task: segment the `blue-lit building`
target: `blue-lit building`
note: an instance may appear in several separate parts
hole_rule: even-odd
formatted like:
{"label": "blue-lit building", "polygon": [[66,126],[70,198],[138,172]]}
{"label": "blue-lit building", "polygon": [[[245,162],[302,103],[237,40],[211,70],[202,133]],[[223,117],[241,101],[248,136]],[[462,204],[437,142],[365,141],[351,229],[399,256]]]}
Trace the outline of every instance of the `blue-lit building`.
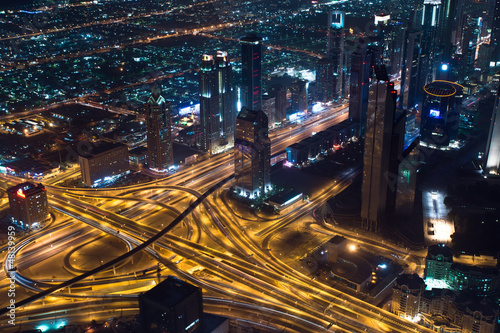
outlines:
{"label": "blue-lit building", "polygon": [[462,97],[462,90],[461,86],[447,81],[435,81],[424,86],[424,96],[421,111],[421,126],[420,130],[421,140],[424,145],[431,148],[446,149],[450,144],[457,137],[459,125],[459,119]]}

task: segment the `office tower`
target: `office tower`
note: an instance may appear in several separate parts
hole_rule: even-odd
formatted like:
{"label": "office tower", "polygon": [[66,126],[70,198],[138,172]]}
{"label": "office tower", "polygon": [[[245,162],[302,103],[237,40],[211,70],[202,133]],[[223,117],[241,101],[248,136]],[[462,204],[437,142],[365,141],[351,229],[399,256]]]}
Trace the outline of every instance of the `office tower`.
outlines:
{"label": "office tower", "polygon": [[399,224],[402,221],[407,222],[411,221],[413,216],[416,188],[417,171],[419,163],[419,152],[420,146],[418,137],[402,152],[399,158],[400,162],[398,166],[396,187],[395,216]]}
{"label": "office tower", "polygon": [[174,332],[198,333],[203,331],[203,309],[202,290],[173,276],[169,276],[166,280],[160,283],[145,293],[139,296],[139,317],[143,332],[153,333]]}
{"label": "office tower", "polygon": [[316,99],[322,103],[327,103],[333,101],[336,97],[334,86],[334,81],[333,64],[332,60],[327,58],[323,58],[318,61],[316,76]]}
{"label": "office tower", "polygon": [[388,178],[390,167],[391,144],[396,106],[396,93],[393,83],[389,81],[385,67],[375,66],[375,77],[372,82],[369,93],[369,98],[366,122],[366,132],[364,154],[364,161],[361,215],[363,228],[376,232],[380,231],[386,219],[388,199]]}
{"label": "office tower", "polygon": [[287,94],[287,90],[285,86],[279,85],[272,86],[270,91],[270,95],[276,97],[275,104],[275,122],[282,123],[286,121],[286,112],[288,107]]}
{"label": "office tower", "polygon": [[218,51],[216,57],[209,55],[203,55],[199,73],[200,114],[201,136],[201,149],[211,154],[215,154],[225,149],[234,145],[235,109],[234,94],[232,84],[232,69],[226,52]]}
{"label": "office tower", "polygon": [[235,172],[235,187],[241,195],[252,199],[261,195],[268,191],[271,187],[270,178],[270,141],[268,135],[268,118],[262,110],[251,110],[244,107],[239,114],[236,121],[236,133],[234,154]]}
{"label": "office tower", "polygon": [[25,228],[37,228],[41,223],[49,218],[49,208],[47,198],[47,193],[45,187],[41,184],[37,184],[26,182],[14,186],[7,189],[8,198],[9,200],[10,212],[15,222],[20,223],[21,226]]}
{"label": "office tower", "polygon": [[396,284],[393,290],[391,312],[395,313],[398,317],[407,318],[412,320],[419,314],[419,307],[422,295],[425,290],[425,283],[417,274],[413,273],[414,274],[401,274],[396,280]]}
{"label": "office tower", "polygon": [[241,38],[242,56],[242,106],[254,110],[261,110],[262,88],[262,39],[255,34],[249,34],[245,37]]}
{"label": "office tower", "polygon": [[458,133],[459,117],[461,107],[462,93],[462,88],[458,85],[445,81],[435,81],[424,86],[424,94],[421,117],[421,140],[426,146],[440,149],[449,146],[451,140],[455,139]]}
{"label": "office tower", "polygon": [[327,53],[327,58],[331,60],[333,75],[333,89],[335,97],[334,98],[340,97],[342,92],[342,82],[344,67],[343,61],[344,57],[344,48],[345,36],[344,27],[345,13],[342,11],[330,11],[328,14],[328,28]]}
{"label": "office tower", "polygon": [[381,44],[380,47],[380,63],[386,66],[390,75],[396,75],[400,73],[402,64],[403,43],[405,30],[400,20],[390,17],[390,15],[384,15],[383,17],[375,16],[375,21],[379,23],[376,24]]}
{"label": "office tower", "polygon": [[359,123],[360,130],[359,135],[364,137],[366,124],[366,115],[368,103],[368,97],[369,85],[373,56],[373,52],[368,47],[366,41],[361,39],[359,42],[357,51],[353,52],[351,59],[351,72],[349,86],[350,95],[349,100],[349,118],[351,121]]}
{"label": "office tower", "polygon": [[291,93],[292,97],[291,106],[292,112],[307,112],[308,108],[308,104],[307,81],[303,80],[298,80],[298,79],[291,83]]}
{"label": "office tower", "polygon": [[498,175],[500,166],[500,86],[499,86],[494,106],[490,124],[490,128],[489,133],[484,160],[485,162],[483,167],[485,175]]}
{"label": "office tower", "polygon": [[424,52],[424,34],[422,30],[417,30],[409,28],[405,33],[403,52],[403,63],[401,73],[401,82],[400,105],[402,108],[409,109],[416,109],[421,98],[422,87],[425,85],[427,77],[425,69],[427,68],[427,56]]}
{"label": "office tower", "polygon": [[263,95],[262,100],[262,110],[266,115],[268,118],[268,122],[269,128],[273,128],[275,123],[276,105],[276,98],[275,96],[267,95]]}
{"label": "office tower", "polygon": [[424,0],[423,11],[421,26],[424,34],[422,47],[423,53],[428,55],[428,60],[426,64],[422,64],[427,72],[426,82],[432,82],[435,78],[436,55],[437,49],[437,31],[440,7],[441,5],[441,0]]}
{"label": "office tower", "polygon": [[166,171],[173,163],[173,151],[171,129],[171,119],[169,103],[162,97],[160,88],[155,84],[152,89],[152,93],[145,107],[145,113],[147,128],[147,136],[148,158],[149,168],[158,171]]}
{"label": "office tower", "polygon": [[122,144],[103,141],[99,141],[92,145],[91,149],[79,155],[79,161],[82,179],[86,186],[92,187],[106,184],[111,182],[123,174],[129,171],[129,159],[128,146]]}
{"label": "office tower", "polygon": [[450,61],[452,54],[452,42],[451,38],[452,34],[452,30],[454,23],[456,12],[457,0],[442,0],[440,5],[438,22],[437,29],[437,42],[436,46],[439,48],[440,58],[439,60]]}

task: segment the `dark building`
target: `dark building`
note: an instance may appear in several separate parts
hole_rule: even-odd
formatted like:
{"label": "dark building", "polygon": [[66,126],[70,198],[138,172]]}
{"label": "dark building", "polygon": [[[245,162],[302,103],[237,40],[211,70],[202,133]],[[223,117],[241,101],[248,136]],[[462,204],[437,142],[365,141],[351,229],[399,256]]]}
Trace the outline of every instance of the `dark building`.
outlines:
{"label": "dark building", "polygon": [[360,130],[359,135],[364,136],[366,124],[366,115],[368,104],[368,94],[370,81],[370,77],[373,59],[373,54],[364,40],[360,40],[360,43],[356,52],[353,53],[351,59],[351,67],[350,84],[349,109],[349,118],[350,120],[359,124]]}
{"label": "dark building", "polygon": [[49,218],[49,214],[46,188],[41,184],[36,184],[28,182],[25,182],[9,188],[7,190],[9,200],[10,210],[14,220],[19,223],[24,227],[29,228],[37,227],[41,223]]}
{"label": "dark building", "polygon": [[421,141],[427,146],[431,148],[441,148],[449,146],[451,140],[455,139],[458,133],[459,119],[462,97],[462,90],[460,86],[451,82],[435,81],[424,86],[424,94],[421,117]]}
{"label": "dark building", "polygon": [[79,161],[83,183],[90,187],[102,185],[110,182],[124,173],[129,171],[129,154],[127,146],[119,143],[113,143],[104,141],[100,141],[93,144],[89,150],[79,156]]}
{"label": "dark building", "polygon": [[485,163],[483,167],[485,176],[486,175],[492,174],[497,176],[499,171],[500,165],[500,86],[499,86],[492,114],[491,119],[489,134],[484,159]]}
{"label": "dark building", "polygon": [[173,163],[173,149],[171,129],[171,119],[169,103],[163,98],[159,87],[155,85],[152,90],[152,93],[145,107],[147,130],[148,164],[149,168],[158,171],[166,171]]}
{"label": "dark building", "polygon": [[235,173],[235,187],[240,194],[251,199],[262,195],[271,188],[270,177],[270,140],[268,136],[268,118],[262,110],[256,111],[243,108],[239,114],[236,121],[236,134],[234,151]]}
{"label": "dark building", "polygon": [[391,146],[396,107],[396,93],[393,83],[389,81],[385,67],[377,67],[375,69],[375,76],[370,88],[366,125],[366,132],[364,154],[364,163],[362,193],[362,203],[361,210],[362,226],[367,229],[373,231],[380,231],[386,218],[388,199],[388,177],[390,168]]}
{"label": "dark building", "polygon": [[203,311],[202,292],[199,288],[178,279],[170,275],[167,279],[145,293],[139,296],[139,306],[140,310],[139,317],[143,332],[154,333],[180,333],[184,332],[191,333],[196,333],[203,332]]}
{"label": "dark building", "polygon": [[426,83],[427,76],[426,74],[426,70],[428,63],[427,55],[424,52],[424,40],[425,36],[422,30],[409,29],[405,34],[403,53],[403,63],[401,73],[401,82],[400,105],[402,108],[409,109],[414,109],[418,108],[418,104],[422,96],[422,88]]}
{"label": "dark building", "polygon": [[249,34],[245,37],[241,38],[242,58],[242,106],[252,110],[261,110],[262,88],[262,39],[255,34]]}
{"label": "dark building", "polygon": [[452,41],[451,39],[454,22],[456,16],[456,12],[457,0],[442,0],[440,5],[438,22],[437,29],[437,42],[436,44],[439,49],[438,54],[440,54],[440,60],[448,61],[451,59],[452,47]]}
{"label": "dark building", "polygon": [[292,97],[291,106],[292,112],[307,112],[308,108],[308,98],[307,85],[307,81],[303,80],[298,80],[298,79],[292,82],[291,89],[291,93]]}
{"label": "dark building", "polygon": [[323,103],[327,103],[333,101],[336,97],[334,86],[334,82],[333,63],[330,59],[326,58],[321,58],[318,62],[316,74],[316,94],[317,100]]}
{"label": "dark building", "polygon": [[335,98],[341,97],[342,91],[344,66],[343,62],[344,56],[344,48],[345,36],[344,27],[345,13],[342,11],[330,11],[328,14],[328,23],[327,58],[331,60],[332,70],[332,81],[334,97]]}
{"label": "dark building", "polygon": [[271,87],[270,96],[275,97],[275,123],[282,123],[286,121],[286,112],[288,107],[287,96],[287,90],[285,86],[279,85],[275,85]]}
{"label": "dark building", "polygon": [[236,119],[234,97],[232,82],[232,69],[226,52],[218,51],[216,57],[209,55],[203,55],[199,73],[200,122],[201,126],[201,148],[205,151],[214,154],[234,145],[234,140],[235,118]]}
{"label": "dark building", "polygon": [[395,206],[394,212],[396,220],[400,223],[409,221],[413,218],[416,189],[417,170],[419,163],[419,150],[420,148],[419,139],[417,138],[405,149],[398,159],[400,160],[397,173],[398,175],[395,191],[396,191]]}
{"label": "dark building", "polygon": [[494,10],[492,28],[491,36],[491,40],[490,44],[492,44],[494,48],[493,55],[491,61],[499,62],[500,60],[500,0],[495,0]]}
{"label": "dark building", "polygon": [[276,98],[275,96],[267,95],[267,94],[262,96],[262,110],[266,115],[268,118],[269,128],[273,128],[275,123],[276,105]]}

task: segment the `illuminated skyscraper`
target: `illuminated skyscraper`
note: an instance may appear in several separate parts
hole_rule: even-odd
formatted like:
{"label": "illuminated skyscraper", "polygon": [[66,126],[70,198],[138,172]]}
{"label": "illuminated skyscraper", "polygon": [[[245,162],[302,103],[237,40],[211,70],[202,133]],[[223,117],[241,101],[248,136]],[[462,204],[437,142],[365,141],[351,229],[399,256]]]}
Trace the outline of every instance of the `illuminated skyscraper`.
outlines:
{"label": "illuminated skyscraper", "polygon": [[171,119],[169,103],[162,97],[160,88],[156,85],[152,89],[152,93],[145,107],[145,112],[147,128],[147,138],[148,158],[149,168],[158,171],[166,171],[173,163],[173,151],[171,131]]}
{"label": "illuminated skyscraper", "polygon": [[14,220],[22,226],[26,228],[33,228],[38,226],[42,222],[49,218],[49,208],[47,200],[47,193],[45,187],[41,184],[36,184],[28,182],[25,182],[9,188],[7,189],[8,199],[9,197],[10,212]]}
{"label": "illuminated skyscraper", "polygon": [[344,57],[344,50],[345,34],[344,27],[345,13],[342,11],[330,11],[328,14],[328,27],[327,54],[327,58],[331,60],[333,76],[333,90],[336,98],[340,97],[342,90],[342,82],[344,67],[343,61]]}
{"label": "illuminated skyscraper", "polygon": [[249,34],[245,37],[241,38],[242,56],[242,86],[243,90],[242,95],[242,106],[254,110],[261,110],[262,96],[262,39],[255,34]]}
{"label": "illuminated skyscraper", "polygon": [[494,106],[490,125],[490,129],[487,144],[485,156],[485,162],[484,169],[485,175],[493,174],[498,175],[500,167],[500,87],[499,87]]}
{"label": "illuminated skyscraper", "polygon": [[240,194],[246,197],[253,198],[258,197],[271,188],[270,178],[270,140],[268,136],[268,119],[264,112],[260,110],[257,111],[248,109],[244,107],[236,119],[236,135],[234,149],[235,177],[235,187]]}
{"label": "illuminated skyscraper", "polygon": [[359,42],[357,51],[352,54],[351,61],[350,89],[349,104],[349,118],[351,121],[359,123],[360,135],[364,136],[366,124],[366,115],[368,103],[368,95],[372,62],[373,60],[373,54],[364,40],[360,40]]}
{"label": "illuminated skyscraper", "polygon": [[217,153],[223,150],[227,147],[232,147],[234,143],[234,132],[236,115],[235,110],[234,95],[232,85],[232,69],[226,52],[218,51],[215,61],[211,55],[204,55],[201,63],[199,75],[200,111],[201,135],[201,145],[203,150],[213,154]]}
{"label": "illuminated skyscraper", "polygon": [[364,154],[364,161],[361,215],[363,228],[376,232],[380,231],[385,222],[388,199],[388,179],[390,167],[391,149],[391,143],[393,132],[396,104],[397,93],[394,89],[394,84],[389,81],[385,67],[381,67],[375,66],[375,78],[373,78],[369,93],[369,98],[366,125],[366,132]]}
{"label": "illuminated skyscraper", "polygon": [[455,139],[458,133],[459,118],[462,96],[462,87],[451,82],[445,81],[435,81],[424,86],[424,94],[421,119],[421,144],[433,148],[443,148],[449,146],[451,140]]}

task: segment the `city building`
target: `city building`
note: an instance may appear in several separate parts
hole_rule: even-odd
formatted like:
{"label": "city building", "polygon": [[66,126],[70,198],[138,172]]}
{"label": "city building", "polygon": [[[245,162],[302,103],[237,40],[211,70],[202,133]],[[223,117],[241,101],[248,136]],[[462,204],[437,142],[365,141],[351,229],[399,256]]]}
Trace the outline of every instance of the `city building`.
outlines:
{"label": "city building", "polygon": [[448,61],[451,59],[452,45],[452,39],[451,41],[453,27],[455,22],[456,12],[457,0],[442,0],[440,5],[436,36],[437,38],[436,46],[440,49],[438,53],[441,57],[439,58],[442,60]]}
{"label": "city building", "polygon": [[327,103],[333,101],[337,96],[335,92],[334,85],[334,80],[333,63],[331,59],[325,58],[321,58],[318,62],[316,74],[316,99],[323,103]]}
{"label": "city building", "polygon": [[490,128],[488,138],[484,159],[485,163],[483,167],[484,173],[486,175],[498,175],[500,166],[500,86],[499,86],[493,110],[490,124]]}
{"label": "city building", "polygon": [[218,51],[216,57],[204,54],[199,73],[200,122],[201,126],[201,150],[214,154],[218,153],[234,145],[235,111],[235,107],[234,94],[232,84],[232,68],[227,53],[222,51]]}
{"label": "city building", "polygon": [[421,30],[417,30],[410,28],[405,33],[403,52],[403,61],[401,73],[401,78],[400,107],[407,109],[417,109],[422,95],[422,88],[426,83],[427,75],[425,69],[427,69],[427,56],[424,52],[424,32]]}
{"label": "city building", "polygon": [[268,118],[262,110],[257,111],[243,108],[236,120],[236,133],[234,149],[235,177],[235,188],[240,195],[252,199],[263,195],[271,188],[270,175],[270,156],[271,149],[268,134]]}
{"label": "city building", "polygon": [[453,264],[453,251],[448,247],[443,244],[438,244],[428,247],[428,253],[426,257],[424,276],[427,284],[434,287],[446,287],[446,281],[448,281],[452,264]]}
{"label": "city building", "polygon": [[10,213],[15,223],[19,223],[24,228],[36,228],[49,218],[49,208],[47,198],[47,193],[45,187],[41,184],[35,184],[30,182],[26,182],[14,186],[7,189],[8,199],[9,199]]}
{"label": "city building", "polygon": [[328,59],[331,61],[332,77],[332,82],[334,97],[335,99],[341,96],[343,82],[342,82],[345,65],[343,64],[344,54],[344,50],[345,34],[344,29],[345,13],[342,11],[330,11],[328,14],[328,31],[327,50],[326,54]]}
{"label": "city building", "polygon": [[152,89],[152,93],[145,107],[146,126],[147,136],[148,160],[148,167],[153,170],[162,172],[168,170],[169,167],[173,165],[173,149],[171,129],[171,119],[169,103],[162,97],[160,88],[155,84]]}
{"label": "city building", "polygon": [[492,56],[491,61],[496,62],[500,62],[500,0],[495,0],[494,5],[493,16],[493,20],[491,32],[491,39],[490,43],[494,48],[494,50]]}
{"label": "city building", "polygon": [[416,191],[417,170],[419,163],[419,151],[420,147],[418,137],[403,151],[399,158],[400,162],[398,166],[398,176],[396,185],[395,212],[394,210],[396,221],[409,221],[413,216]]}
{"label": "city building", "polygon": [[419,314],[419,309],[422,295],[425,289],[425,285],[424,280],[414,273],[412,274],[401,274],[396,280],[396,284],[393,290],[391,311],[400,317],[412,320]]}
{"label": "city building", "polygon": [[307,85],[308,85],[307,81],[298,79],[291,83],[291,108],[293,113],[300,112],[307,112],[308,108],[308,98]]}
{"label": "city building", "polygon": [[393,83],[389,81],[385,67],[381,66],[376,66],[374,79],[370,88],[369,99],[366,123],[366,133],[364,153],[364,161],[361,210],[362,227],[371,231],[380,231],[386,219],[387,210],[388,182],[387,174],[389,174],[391,153],[391,142],[393,131],[396,107],[396,93]]}
{"label": "city building", "polygon": [[171,332],[182,333],[180,332],[194,333],[203,332],[203,308],[202,293],[201,289],[178,279],[170,275],[167,279],[145,293],[139,296],[139,307],[140,311],[139,316],[143,332],[156,333]]}
{"label": "city building", "polygon": [[288,106],[287,95],[287,88],[282,85],[272,85],[270,92],[270,96],[275,97],[275,120],[276,124],[283,124],[286,120],[286,114]]}
{"label": "city building", "polygon": [[424,96],[421,110],[421,127],[420,131],[421,137],[421,141],[426,147],[441,149],[447,149],[451,142],[455,140],[458,133],[459,121],[459,117],[462,99],[462,90],[461,86],[452,82],[444,81],[435,81],[424,86]]}
{"label": "city building", "polygon": [[79,159],[80,168],[82,177],[82,181],[85,185],[90,187],[99,186],[113,181],[124,173],[129,172],[129,154],[127,146],[119,143],[113,143],[104,141],[93,143],[89,150],[80,154]]}
{"label": "city building", "polygon": [[360,136],[364,137],[366,125],[366,116],[368,104],[368,95],[373,59],[373,52],[368,47],[366,40],[360,40],[359,42],[357,51],[352,53],[351,62],[351,72],[349,84],[349,118],[350,120],[359,124]]}
{"label": "city building", "polygon": [[262,96],[262,39],[255,34],[249,34],[241,39],[242,59],[242,106],[252,110],[261,110]]}
{"label": "city building", "polygon": [[268,116],[269,128],[273,128],[275,124],[276,104],[276,96],[264,95],[262,97],[262,111],[266,114],[267,118]]}
{"label": "city building", "polygon": [[148,153],[147,147],[141,146],[137,147],[129,150],[129,160],[131,164],[134,164],[138,166],[143,166],[148,163],[147,162],[147,155],[148,157],[147,151]]}

